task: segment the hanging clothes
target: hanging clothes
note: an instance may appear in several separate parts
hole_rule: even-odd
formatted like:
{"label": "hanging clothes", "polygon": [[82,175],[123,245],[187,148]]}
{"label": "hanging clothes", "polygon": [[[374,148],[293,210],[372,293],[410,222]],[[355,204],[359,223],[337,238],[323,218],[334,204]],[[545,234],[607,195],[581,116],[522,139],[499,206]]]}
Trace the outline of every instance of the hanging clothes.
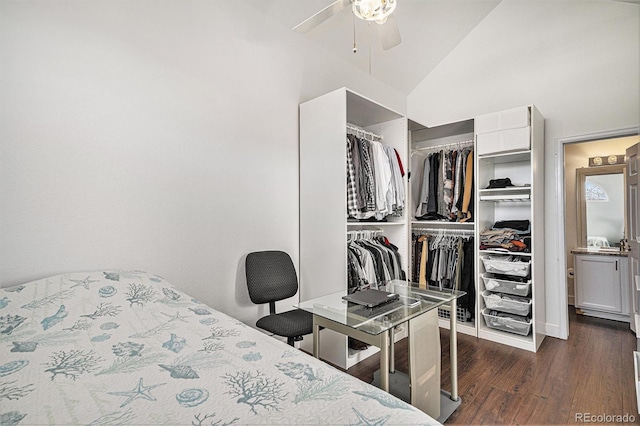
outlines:
{"label": "hanging clothes", "polygon": [[474,261],[474,238],[470,236],[463,236],[457,235],[453,232],[449,235],[444,231],[433,235],[412,233],[412,258],[411,267],[412,275],[411,280],[419,283],[419,287],[424,288],[432,286],[442,289],[457,289],[468,293],[458,300],[458,306],[465,309],[465,317],[469,320],[475,319],[475,296]]}
{"label": "hanging clothes", "polygon": [[390,242],[386,237],[382,236],[368,238],[359,238],[348,241],[347,247],[348,263],[347,261],[348,275],[348,281],[349,292],[375,284],[381,284],[384,282],[395,279],[402,280],[406,280],[406,275],[401,266],[401,259],[397,247]]}
{"label": "hanging clothes", "polygon": [[472,147],[453,148],[444,149],[424,155],[418,152],[412,154],[411,161],[412,169],[417,171],[415,179],[419,184],[412,184],[412,190],[417,200],[415,216],[419,220],[454,221],[462,222],[473,221],[473,158],[474,152]]}
{"label": "hanging clothes", "polygon": [[349,218],[364,221],[383,221],[388,215],[402,216],[405,204],[404,182],[403,184],[404,171],[399,154],[395,149],[380,142],[365,139],[349,133],[346,140],[347,165],[347,210]]}

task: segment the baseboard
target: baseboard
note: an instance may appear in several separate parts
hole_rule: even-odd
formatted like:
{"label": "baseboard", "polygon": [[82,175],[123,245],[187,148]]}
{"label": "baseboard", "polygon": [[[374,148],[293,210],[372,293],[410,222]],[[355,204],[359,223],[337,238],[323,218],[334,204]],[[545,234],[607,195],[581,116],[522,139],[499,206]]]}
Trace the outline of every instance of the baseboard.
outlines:
{"label": "baseboard", "polygon": [[546,336],[552,337],[559,338],[566,340],[566,337],[562,337],[560,331],[560,326],[556,324],[545,323],[545,332]]}

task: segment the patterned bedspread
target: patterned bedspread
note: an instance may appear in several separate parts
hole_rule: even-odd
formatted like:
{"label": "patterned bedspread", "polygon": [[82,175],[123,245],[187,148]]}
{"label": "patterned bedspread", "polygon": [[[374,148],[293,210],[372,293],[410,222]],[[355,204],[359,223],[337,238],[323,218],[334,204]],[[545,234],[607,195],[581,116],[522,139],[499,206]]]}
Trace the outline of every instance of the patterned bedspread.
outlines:
{"label": "patterned bedspread", "polygon": [[100,271],[62,275],[0,290],[0,425],[23,424],[83,424],[92,425],[173,424],[196,425],[252,424],[437,424],[432,418],[409,405],[312,357],[211,308],[180,291],[160,277],[138,271]]}

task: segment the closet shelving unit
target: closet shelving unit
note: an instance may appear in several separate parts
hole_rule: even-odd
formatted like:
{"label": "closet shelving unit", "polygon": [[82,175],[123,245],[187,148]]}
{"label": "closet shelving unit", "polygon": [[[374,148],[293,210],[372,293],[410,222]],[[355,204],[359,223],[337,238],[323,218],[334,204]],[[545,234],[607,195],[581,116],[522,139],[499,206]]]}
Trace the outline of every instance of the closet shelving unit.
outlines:
{"label": "closet shelving unit", "polygon": [[[535,352],[539,347],[545,336],[544,228],[544,119],[534,105],[478,117],[475,121],[483,123],[483,130],[476,129],[476,181],[478,185],[476,205],[477,233],[477,271],[479,320],[478,337]],[[483,276],[487,276],[486,266],[481,259],[490,255],[499,261],[510,255],[520,256],[523,263],[530,262],[529,270],[531,307],[531,327],[527,330],[516,323],[514,328],[506,321],[497,327],[488,326],[482,313],[486,308],[483,292],[487,290]],[[480,231],[492,227],[496,221],[529,219],[531,226],[531,244],[530,253],[517,252],[512,253],[496,250],[480,250]],[[511,178],[514,187],[487,189],[491,179]],[[511,146],[508,142],[513,134],[517,135],[513,145],[526,148],[509,151]],[[510,119],[519,116],[522,120],[526,115],[526,123]]]}
{"label": "closet shelving unit", "polygon": [[[347,124],[383,137],[381,142],[397,149],[406,171],[407,159],[407,119],[401,114],[345,88],[341,88],[301,104],[299,109],[300,119],[300,301],[347,289],[347,232],[357,230],[382,229],[385,236],[399,248],[403,270],[408,271],[407,241],[408,237],[406,209],[401,217],[388,216],[386,222],[355,222],[347,220],[346,191],[346,152]],[[348,347],[348,337],[325,328],[322,332],[321,358],[346,369],[379,351],[374,347],[353,353]],[[312,339],[308,335],[302,343],[302,348],[311,348]],[[405,193],[407,193],[407,175],[403,178]],[[396,335],[396,340],[405,336],[400,330]]]}
{"label": "closet shelving unit", "polygon": [[[529,121],[525,129],[504,129],[499,126],[509,126],[509,111],[437,127],[427,128],[380,104],[345,88],[341,88],[300,104],[300,301],[347,289],[347,236],[351,230],[381,230],[399,250],[403,269],[411,281],[411,232],[422,228],[473,231],[476,245],[474,264],[476,317],[473,323],[458,322],[458,332],[536,352],[544,337],[545,310],[544,305],[544,131],[543,118],[534,106],[525,107]],[[482,314],[485,304],[482,294],[486,289],[482,276],[486,271],[480,257],[488,255],[504,255],[501,251],[479,249],[480,231],[492,227],[497,220],[530,219],[533,242],[530,254],[520,253],[531,265],[531,331],[525,336],[487,327]],[[408,181],[408,173],[404,178],[406,207],[400,217],[387,217],[387,222],[357,222],[348,220],[346,201],[346,147],[347,125],[352,125],[382,137],[382,142],[398,150],[405,171],[411,172],[412,179]],[[472,223],[415,220],[417,174],[412,168],[410,155],[429,147],[452,144],[469,140],[474,140],[474,206]],[[348,349],[348,337],[323,329],[320,357],[346,370],[379,350],[375,347],[354,353]],[[497,126],[489,140],[500,148],[490,152],[480,149],[481,131],[486,131],[486,117],[497,117]],[[490,179],[509,177],[517,188],[487,189]],[[527,147],[513,148],[511,141],[515,133],[515,139],[526,137]],[[310,348],[312,339],[308,336],[302,343],[303,348]],[[440,326],[448,328],[449,320],[441,319]],[[405,330],[396,333],[396,340],[405,336]],[[478,129],[478,121],[485,124]]]}
{"label": "closet shelving unit", "polygon": [[[427,127],[409,119],[409,137],[411,178],[409,182],[409,197],[407,214],[410,219],[410,229],[408,241],[409,247],[407,252],[411,253],[411,235],[414,231],[418,232],[425,229],[451,231],[460,230],[475,233],[476,226],[474,217],[471,222],[456,222],[425,220],[417,220],[415,215],[419,198],[420,184],[422,173],[418,166],[423,163],[421,158],[430,152],[465,146],[474,147],[474,119],[431,127]],[[476,318],[472,321],[458,321],[457,326],[458,332],[469,335],[477,336],[478,309],[476,299]],[[449,330],[450,322],[446,315],[451,315],[446,306],[439,310],[439,326]],[[417,282],[419,278],[408,276],[411,280]],[[475,285],[477,299],[477,279]],[[477,258],[474,266],[477,270]],[[409,259],[411,265],[414,259]],[[474,277],[478,274],[474,271]],[[419,161],[415,162],[416,156]]]}

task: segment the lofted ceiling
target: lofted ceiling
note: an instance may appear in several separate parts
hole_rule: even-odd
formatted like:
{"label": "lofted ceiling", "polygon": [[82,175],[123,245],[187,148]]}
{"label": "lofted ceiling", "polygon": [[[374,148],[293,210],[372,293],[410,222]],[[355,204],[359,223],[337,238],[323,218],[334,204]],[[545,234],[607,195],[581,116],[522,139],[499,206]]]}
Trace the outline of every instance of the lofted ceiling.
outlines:
{"label": "lofted ceiling", "polygon": [[[451,51],[499,4],[501,0],[397,0],[397,7],[393,14],[396,20],[402,39],[401,44],[389,50],[383,50],[377,35],[377,24],[355,19],[349,7],[343,10],[305,34],[295,34],[314,43],[403,93],[409,94],[436,66]],[[333,2],[333,0],[249,0],[250,5],[259,9],[263,16],[276,21],[285,27],[290,29]],[[354,33],[354,22],[357,53],[353,53]]]}

